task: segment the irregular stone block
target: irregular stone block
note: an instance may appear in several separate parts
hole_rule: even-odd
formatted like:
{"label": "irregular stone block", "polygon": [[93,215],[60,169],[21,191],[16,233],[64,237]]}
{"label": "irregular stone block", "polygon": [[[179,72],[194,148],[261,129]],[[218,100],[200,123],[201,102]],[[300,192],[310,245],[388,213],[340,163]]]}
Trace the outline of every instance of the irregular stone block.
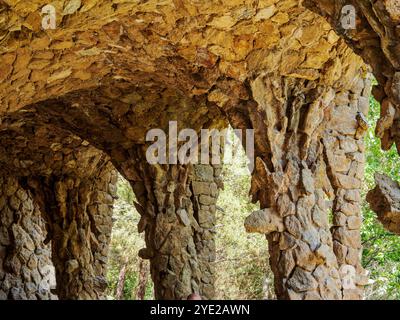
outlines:
{"label": "irregular stone block", "polygon": [[288,286],[297,292],[302,292],[314,290],[318,287],[318,283],[317,282],[310,272],[308,272],[303,269],[297,266],[291,277],[287,282]]}
{"label": "irregular stone block", "polygon": [[275,212],[270,209],[262,209],[264,210],[259,210],[252,213],[245,219],[245,227],[247,232],[251,233],[255,233],[268,234],[275,231],[284,231],[284,225],[281,217],[276,214]]}
{"label": "irregular stone block", "polygon": [[376,213],[379,220],[383,225],[386,229],[397,234],[400,234],[400,187],[398,183],[392,180],[388,177],[384,175],[376,173],[375,176],[376,187],[372,190],[368,192],[366,199],[369,203],[372,210]]}

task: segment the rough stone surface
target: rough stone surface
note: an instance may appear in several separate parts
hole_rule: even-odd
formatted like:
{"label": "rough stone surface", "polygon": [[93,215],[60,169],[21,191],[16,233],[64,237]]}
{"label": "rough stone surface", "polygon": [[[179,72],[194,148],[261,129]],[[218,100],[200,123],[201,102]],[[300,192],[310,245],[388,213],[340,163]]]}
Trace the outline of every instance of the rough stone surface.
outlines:
{"label": "rough stone surface", "polygon": [[[11,175],[22,184],[26,191],[20,187],[17,191],[12,188],[7,189],[9,208],[22,215],[34,207],[38,215],[46,221],[46,229],[43,236],[50,245],[46,247],[52,252],[50,265],[55,271],[57,285],[54,291],[60,299],[84,299],[101,298],[106,285],[105,277],[108,246],[112,223],[112,205],[116,190],[115,186],[116,178],[114,169],[106,156],[85,141],[67,131],[47,125],[38,126],[35,111],[3,117],[1,125],[2,133],[0,138],[2,151],[0,161],[3,174]],[[40,233],[30,228],[29,236],[40,241]],[[26,263],[28,268],[34,267],[38,262],[33,258]],[[27,249],[33,250],[32,242],[27,242]],[[15,232],[22,233],[21,229],[15,226]],[[13,299],[18,296],[14,294],[6,298]],[[39,277],[39,273],[34,273],[35,278]],[[83,235],[89,238],[84,241]]]}
{"label": "rough stone surface", "polygon": [[[381,138],[383,150],[389,150],[394,142],[400,152],[400,129],[399,125],[400,113],[400,30],[398,26],[399,20],[399,7],[397,1],[375,1],[369,0],[365,1],[349,0],[304,0],[303,4],[311,10],[325,17],[332,26],[337,34],[347,42],[350,47],[370,65],[379,84],[373,91],[375,98],[382,104],[381,117],[377,125],[376,133]],[[343,17],[340,10],[346,5],[352,5],[356,13],[356,29],[345,29],[341,21]]]}
{"label": "rough stone surface", "polygon": [[[178,129],[225,128],[228,122],[236,129],[254,129],[256,167],[253,173],[250,194],[261,210],[247,220],[248,230],[266,233],[278,299],[358,299],[362,297],[362,280],[355,289],[343,288],[343,266],[354,268],[359,279],[363,273],[360,262],[360,189],[363,177],[364,147],[362,139],[367,127],[366,117],[371,86],[370,69],[380,84],[373,91],[383,108],[376,132],[386,150],[395,142],[400,150],[400,77],[399,10],[393,1],[304,0],[226,1],[222,4],[211,1],[102,1],[74,2],[53,1],[57,15],[56,30],[41,30],[40,10],[48,1],[19,2],[0,0],[0,170],[4,176],[16,177],[27,188],[47,220],[49,239],[53,241],[53,258],[57,272],[59,298],[99,298],[101,294],[112,203],[115,188],[103,170],[109,161],[129,180],[139,202],[136,206],[141,215],[139,230],[146,232],[146,247],[139,254],[151,260],[156,298],[180,299],[195,291],[207,297],[213,297],[213,277],[215,204],[221,182],[218,177],[221,167],[208,165],[149,165],[144,157],[147,148],[146,133],[154,127],[168,132],[169,121],[178,120]],[[0,219],[7,219],[8,211],[19,212],[29,197],[17,188],[6,190],[7,207]],[[356,30],[343,30],[340,22],[342,6],[355,5],[358,16]],[[0,297],[18,297],[18,291],[0,292]],[[329,225],[327,217],[330,208],[333,213],[333,226]],[[32,242],[25,237],[27,250],[33,250]],[[8,230],[0,233],[2,240],[9,239]],[[28,264],[34,268],[36,262],[33,258]],[[16,223],[15,232],[22,231]]]}
{"label": "rough stone surface", "polygon": [[45,300],[58,298],[51,291],[54,287],[54,269],[51,259],[51,249],[49,245],[45,245],[44,241],[46,236],[45,223],[41,215],[38,205],[34,203],[31,194],[22,188],[17,179],[0,175],[0,300],[10,299],[15,300]]}
{"label": "rough stone surface", "polygon": [[56,291],[59,299],[104,299],[103,292],[107,286],[106,278],[108,247],[111,235],[113,198],[116,197],[115,186],[117,179],[116,174],[110,163],[106,162],[92,179],[80,179],[76,177],[51,177],[39,179],[30,177],[28,181],[28,185],[40,207],[47,222],[48,237],[52,240],[52,260],[55,268],[57,285]]}
{"label": "rough stone surface", "polygon": [[389,231],[400,235],[400,187],[398,183],[392,180],[388,177],[382,174],[375,174],[376,187],[368,193],[366,199],[369,203],[372,210],[376,213],[379,220],[383,225]]}
{"label": "rough stone surface", "polygon": [[[214,173],[221,166],[191,165],[179,165],[151,166],[143,158],[143,153],[138,149],[138,158],[144,160],[139,163],[140,170],[136,179],[130,181],[138,201],[136,205],[141,215],[140,231],[145,233],[146,247],[139,252],[140,257],[150,260],[152,278],[154,282],[156,299],[184,299],[192,293],[200,294],[205,299],[212,299],[214,295],[214,277],[215,243],[214,239],[215,227],[215,213],[218,190],[214,181],[219,175]],[[206,195],[207,201],[201,201]]]}

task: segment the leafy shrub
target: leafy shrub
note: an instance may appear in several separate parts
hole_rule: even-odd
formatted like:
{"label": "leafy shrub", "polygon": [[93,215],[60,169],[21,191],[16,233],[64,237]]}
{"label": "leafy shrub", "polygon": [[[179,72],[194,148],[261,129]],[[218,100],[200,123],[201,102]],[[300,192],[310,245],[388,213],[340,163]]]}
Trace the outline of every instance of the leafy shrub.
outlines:
{"label": "leafy shrub", "polygon": [[[400,299],[400,237],[385,230],[376,218],[376,214],[370,210],[368,203],[364,201],[362,207],[363,217],[364,219],[362,229],[362,241],[364,246],[362,260],[364,268],[371,271],[370,278],[375,282],[366,288],[366,299]],[[374,187],[374,172],[385,173],[393,179],[399,181],[400,179],[400,159],[394,144],[389,151],[382,151],[380,144],[380,140],[374,135],[377,120],[379,119],[380,111],[380,105],[372,96],[370,100],[369,121],[370,127],[367,133],[366,140],[366,159],[365,180],[362,191],[362,198],[364,199],[367,192]]]}

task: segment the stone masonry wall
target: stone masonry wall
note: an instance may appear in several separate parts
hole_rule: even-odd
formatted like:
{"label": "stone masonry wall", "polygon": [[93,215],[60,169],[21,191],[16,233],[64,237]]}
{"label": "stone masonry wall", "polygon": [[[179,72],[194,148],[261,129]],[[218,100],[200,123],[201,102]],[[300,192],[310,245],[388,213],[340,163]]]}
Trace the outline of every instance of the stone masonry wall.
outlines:
{"label": "stone masonry wall", "polygon": [[[357,28],[349,31],[340,29],[340,11],[347,0],[295,0],[229,1],[217,5],[212,1],[148,1],[137,3],[114,1],[94,1],[65,12],[57,18],[58,29],[39,32],[38,8],[46,3],[40,0],[26,7],[0,0],[0,26],[12,31],[0,31],[0,111],[2,115],[27,115],[32,122],[26,131],[47,135],[46,131],[36,130],[46,124],[49,131],[68,136],[71,132],[108,154],[117,168],[131,183],[138,200],[137,207],[141,215],[139,230],[146,232],[146,246],[139,255],[150,259],[157,298],[180,299],[197,290],[211,296],[209,268],[212,264],[203,264],[204,258],[210,259],[211,237],[215,188],[212,181],[191,180],[191,173],[197,169],[182,165],[148,166],[140,150],[148,128],[167,128],[170,119],[180,120],[180,125],[198,130],[223,124],[226,117],[235,129],[255,129],[255,148],[256,166],[250,191],[254,202],[260,202],[261,210],[251,214],[246,221],[247,231],[267,234],[277,296],[281,299],[354,299],[362,296],[363,271],[360,265],[360,223],[359,192],[363,163],[363,144],[361,140],[366,128],[365,116],[370,84],[366,79],[369,70],[358,55],[371,65],[379,85],[374,90],[375,97],[382,103],[382,116],[376,132],[386,150],[395,142],[399,145],[400,99],[398,8],[392,1],[348,1],[358,9]],[[49,191],[50,198],[41,202],[58,237],[72,239],[72,258],[64,251],[57,266],[67,261],[66,284],[78,275],[78,283],[64,297],[98,297],[93,282],[82,291],[93,252],[88,247],[92,242],[91,219],[86,210],[91,198],[87,181],[75,175],[57,176],[38,181]],[[0,157],[5,166],[13,167],[14,132],[21,126],[6,123],[3,129],[11,128],[9,137],[4,134],[4,151]],[[344,284],[343,266],[356,268],[356,288],[348,289]],[[199,191],[199,182],[209,182],[209,191]],[[328,223],[329,209],[333,214],[333,224]],[[33,164],[24,160],[19,166],[23,168]],[[78,273],[81,259],[84,277]],[[58,216],[53,214],[51,206],[57,207]],[[36,155],[37,144],[29,144]],[[65,201],[66,197],[75,199],[72,203]],[[83,211],[79,220],[74,214]],[[65,272],[59,267],[59,278]],[[303,3],[318,14],[306,9]],[[65,156],[57,153],[55,159]]]}
{"label": "stone masonry wall", "polygon": [[343,299],[361,299],[363,295],[363,286],[367,284],[368,278],[361,264],[361,256],[362,252],[360,228],[362,223],[361,210],[361,198],[360,191],[364,175],[364,154],[365,150],[364,139],[364,134],[368,126],[366,119],[369,107],[369,99],[371,88],[371,78],[364,79],[360,78],[349,91],[337,93],[333,101],[335,105],[330,120],[327,125],[327,131],[323,141],[328,174],[333,188],[333,205],[332,209],[333,217],[332,225],[333,249],[339,264],[342,281]]}
{"label": "stone masonry wall", "polygon": [[215,206],[218,193],[218,187],[221,183],[216,184],[220,171],[218,166],[202,165],[151,165],[145,160],[141,149],[137,149],[136,160],[143,159],[134,166],[139,175],[133,178],[132,171],[129,179],[138,201],[135,205],[141,217],[138,227],[139,232],[145,232],[146,248],[139,250],[139,257],[150,260],[152,278],[154,283],[156,299],[185,299],[192,293],[200,294],[205,299],[211,299],[214,295],[214,285],[213,264],[215,257],[214,229],[215,223]]}
{"label": "stone masonry wall", "polygon": [[387,230],[396,234],[400,235],[400,187],[398,182],[391,180],[388,176],[381,174],[377,173],[375,176],[375,180],[376,184],[375,188],[368,192],[366,200],[369,202],[371,208],[377,215],[378,219]]}
{"label": "stone masonry wall", "polygon": [[41,205],[41,209],[47,222],[49,236],[52,241],[52,260],[56,269],[57,294],[60,299],[104,299],[103,292],[107,288],[106,269],[108,249],[111,234],[112,220],[112,207],[114,198],[116,194],[116,187],[117,177],[110,163],[106,162],[93,176],[85,179],[71,176],[38,178],[30,177],[27,183],[35,196],[35,200]]}
{"label": "stone masonry wall", "polygon": [[[275,286],[278,299],[358,299],[363,295],[357,284],[365,284],[365,279],[356,279],[358,275],[363,273],[360,262],[360,209],[358,196],[363,170],[363,145],[362,138],[367,128],[365,117],[368,107],[368,96],[371,85],[364,72],[360,71],[347,86],[348,90],[341,87],[321,86],[314,82],[278,76],[274,74],[263,74],[251,82],[251,92],[237,90],[238,97],[223,98],[227,86],[218,88],[219,105],[228,115],[232,126],[239,129],[254,128],[256,140],[255,145],[256,167],[253,173],[251,192],[254,202],[259,201],[261,210],[253,213],[246,219],[245,226],[248,231],[267,234],[270,252],[270,263],[275,276]],[[355,268],[351,287],[353,291],[348,291],[344,280],[348,281],[347,266],[344,273],[342,267],[343,263]],[[333,210],[334,224],[330,225],[327,217],[331,206]],[[342,253],[339,248],[346,250],[345,257],[335,256]],[[333,202],[333,206],[326,200],[330,198]],[[247,100],[250,95],[255,101]]]}
{"label": "stone masonry wall", "polygon": [[54,270],[51,260],[51,246],[43,244],[46,237],[45,223],[38,207],[33,200],[31,194],[21,187],[17,179],[5,176],[0,176],[0,300],[8,299],[17,300],[45,300],[58,298],[50,292],[54,284]]}
{"label": "stone masonry wall", "polygon": [[223,185],[220,175],[222,165],[205,165],[200,164],[194,165],[194,169],[190,177],[190,183],[189,187],[192,193],[192,201],[194,208],[194,217],[198,224],[195,229],[194,234],[194,240],[197,252],[197,257],[200,271],[200,275],[199,291],[204,298],[212,299],[215,295],[215,268],[214,264],[216,257],[215,237],[216,215],[216,206],[219,190]]}

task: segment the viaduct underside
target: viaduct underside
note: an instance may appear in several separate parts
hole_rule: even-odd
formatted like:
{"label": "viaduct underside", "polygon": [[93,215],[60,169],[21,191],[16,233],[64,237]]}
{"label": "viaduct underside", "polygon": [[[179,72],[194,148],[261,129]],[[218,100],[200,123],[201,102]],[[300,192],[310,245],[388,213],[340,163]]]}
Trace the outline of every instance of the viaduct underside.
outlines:
{"label": "viaduct underside", "polygon": [[[360,191],[364,173],[364,135],[371,91],[382,107],[376,133],[386,151],[395,143],[400,151],[400,6],[397,0],[360,1],[352,0],[296,0],[162,1],[55,1],[56,29],[43,30],[40,12],[46,1],[22,1],[0,0],[0,299],[103,299],[106,286],[107,255],[112,228],[112,212],[118,172],[130,183],[137,199],[135,206],[141,217],[137,232],[145,233],[146,247],[139,251],[139,256],[150,261],[156,299],[183,299],[194,292],[209,300],[214,297],[215,213],[219,190],[223,187],[220,164],[150,164],[146,159],[146,134],[152,129],[168,130],[170,121],[176,121],[179,129],[224,129],[229,125],[236,129],[254,129],[254,154],[255,161],[250,192],[253,202],[260,204],[260,210],[249,214],[242,231],[265,233],[277,299],[361,299],[368,278],[361,264],[360,228],[362,224]],[[400,233],[399,185],[377,175],[378,186],[368,196],[384,225],[391,231]],[[344,28],[342,8],[349,5],[356,11],[356,28]],[[54,266],[57,289],[51,290],[49,266]],[[350,287],[343,279],[354,271],[354,283]]]}

